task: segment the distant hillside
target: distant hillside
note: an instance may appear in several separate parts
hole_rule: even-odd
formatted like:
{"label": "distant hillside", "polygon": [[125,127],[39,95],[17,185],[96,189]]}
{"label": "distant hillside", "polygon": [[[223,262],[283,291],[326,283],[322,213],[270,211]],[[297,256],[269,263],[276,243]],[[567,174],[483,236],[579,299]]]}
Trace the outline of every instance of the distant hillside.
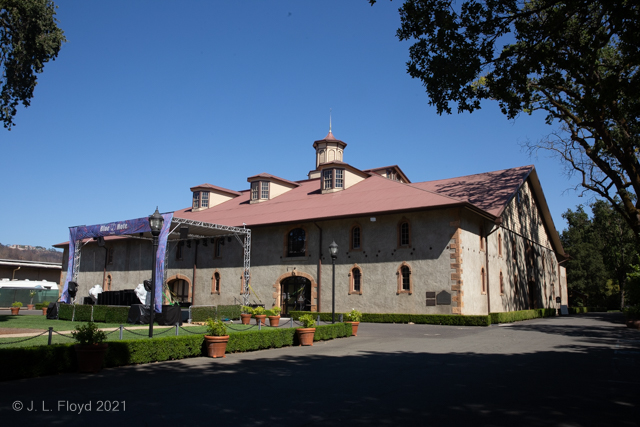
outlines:
{"label": "distant hillside", "polygon": [[0,259],[10,259],[30,261],[35,261],[61,263],[62,261],[62,251],[58,251],[52,248],[48,249],[41,247],[33,247],[25,245],[9,245],[5,246],[0,243]]}

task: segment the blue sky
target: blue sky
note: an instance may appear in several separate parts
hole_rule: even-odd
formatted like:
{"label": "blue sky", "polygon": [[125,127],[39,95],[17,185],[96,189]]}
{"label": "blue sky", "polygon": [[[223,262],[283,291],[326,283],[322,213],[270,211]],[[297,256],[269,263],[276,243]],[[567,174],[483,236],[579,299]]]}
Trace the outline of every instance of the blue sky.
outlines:
{"label": "blue sky", "polygon": [[0,243],[49,246],[68,240],[68,227],[148,216],[158,206],[162,213],[190,206],[192,186],[208,183],[235,190],[248,189],[246,178],[264,171],[291,180],[302,180],[315,165],[313,142],[328,133],[330,108],[335,137],[346,142],[345,161],[360,169],[398,164],[413,182],[446,178],[531,164],[535,164],[558,231],[566,228],[561,213],[589,200],[572,191],[578,180],[568,180],[557,160],[544,157],[530,158],[519,145],[526,140],[537,141],[552,131],[541,115],[525,116],[509,122],[500,112],[496,103],[489,102],[473,114],[438,116],[420,83],[405,72],[410,42],[400,42],[394,35],[400,23],[397,9],[402,3],[382,1],[371,7],[366,0],[309,2],[291,1],[131,1],[88,2],[57,0],[59,23],[67,38],[56,61],[46,64],[30,107],[19,109],[13,130],[0,129],[5,175],[0,191],[2,201]]}

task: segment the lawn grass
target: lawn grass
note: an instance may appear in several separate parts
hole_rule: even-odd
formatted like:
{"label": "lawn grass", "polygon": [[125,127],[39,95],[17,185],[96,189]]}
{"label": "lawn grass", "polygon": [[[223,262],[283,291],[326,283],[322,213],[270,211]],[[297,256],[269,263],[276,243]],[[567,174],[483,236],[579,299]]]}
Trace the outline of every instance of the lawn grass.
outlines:
{"label": "lawn grass", "polygon": [[[0,328],[9,328],[16,329],[14,333],[21,333],[20,329],[39,329],[42,333],[50,327],[59,332],[75,330],[78,325],[82,325],[87,322],[56,320],[49,320],[44,316],[22,316],[0,315]],[[0,338],[0,348],[41,346],[48,344],[48,332],[39,337],[27,340],[28,337],[16,337]],[[123,340],[142,339],[148,339],[148,325],[141,325],[123,324],[124,328],[132,331],[123,330]],[[107,329],[107,341],[116,341],[120,339],[118,329],[121,324],[107,323],[95,323],[101,329]],[[166,337],[175,335],[175,326],[161,326],[154,324],[154,338]],[[243,325],[236,323],[228,325],[228,332],[244,332],[258,329],[253,325]],[[52,337],[52,344],[66,344],[74,342],[69,333],[62,335],[54,333]],[[178,335],[195,334],[204,334],[207,328],[203,326],[188,326],[187,331],[179,328]],[[133,329],[131,328],[145,326],[141,329]],[[34,336],[41,332],[32,332]]]}

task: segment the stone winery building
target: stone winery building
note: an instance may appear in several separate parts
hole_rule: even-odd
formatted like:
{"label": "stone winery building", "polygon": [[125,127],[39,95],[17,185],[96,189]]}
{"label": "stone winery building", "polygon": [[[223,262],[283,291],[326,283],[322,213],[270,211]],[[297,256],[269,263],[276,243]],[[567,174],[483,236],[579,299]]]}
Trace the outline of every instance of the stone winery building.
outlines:
{"label": "stone winery building", "polygon": [[[323,139],[314,142],[315,166],[304,180],[294,181],[266,173],[248,176],[248,188],[237,191],[203,183],[189,189],[190,207],[173,212],[173,217],[227,226],[244,227],[251,229],[249,299],[253,303],[282,307],[284,314],[291,310],[330,311],[332,298],[332,262],[328,246],[334,241],[339,247],[335,267],[336,311],[355,309],[371,313],[478,314],[558,306],[556,298],[567,304],[566,274],[562,262],[566,259],[534,166],[528,166],[434,181],[412,182],[397,165],[362,170],[345,162],[346,143],[335,138],[331,132]],[[168,237],[165,282],[175,299],[195,305],[222,305],[242,303],[244,289],[244,245],[233,236],[205,237],[175,232]],[[132,289],[151,276],[151,242],[121,235],[101,242],[89,241],[84,245],[77,279],[80,296],[88,296],[88,289],[99,283],[106,290]],[[56,246],[65,248],[63,272],[67,272],[68,242]]]}

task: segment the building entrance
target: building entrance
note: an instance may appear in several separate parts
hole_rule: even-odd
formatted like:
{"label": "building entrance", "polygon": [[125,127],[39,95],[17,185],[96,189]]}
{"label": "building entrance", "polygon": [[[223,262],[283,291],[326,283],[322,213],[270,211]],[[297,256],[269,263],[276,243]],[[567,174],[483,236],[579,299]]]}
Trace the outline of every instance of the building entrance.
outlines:
{"label": "building entrance", "polygon": [[282,315],[286,315],[291,311],[311,311],[311,283],[307,278],[300,276],[292,276],[281,281],[281,301]]}

